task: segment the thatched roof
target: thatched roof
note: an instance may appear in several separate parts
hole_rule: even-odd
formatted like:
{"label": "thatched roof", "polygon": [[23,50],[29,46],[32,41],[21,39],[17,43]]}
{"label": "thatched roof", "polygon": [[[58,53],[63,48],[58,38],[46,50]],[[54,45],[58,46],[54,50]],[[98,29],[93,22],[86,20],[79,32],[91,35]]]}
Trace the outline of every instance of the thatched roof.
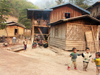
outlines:
{"label": "thatched roof", "polygon": [[15,26],[13,25],[19,26],[25,28],[27,28],[25,26],[19,23],[13,22],[9,22],[8,21],[7,26]]}

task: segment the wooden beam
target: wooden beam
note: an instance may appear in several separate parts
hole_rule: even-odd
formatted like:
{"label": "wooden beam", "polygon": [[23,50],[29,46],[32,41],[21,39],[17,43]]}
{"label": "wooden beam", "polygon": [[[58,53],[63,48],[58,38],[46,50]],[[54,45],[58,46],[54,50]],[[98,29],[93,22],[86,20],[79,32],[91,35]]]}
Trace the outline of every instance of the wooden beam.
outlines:
{"label": "wooden beam", "polygon": [[48,36],[48,46],[50,46],[50,27],[48,30],[49,35]]}
{"label": "wooden beam", "polygon": [[50,29],[50,26],[44,25],[34,25],[34,27],[49,27]]}
{"label": "wooden beam", "polygon": [[43,38],[44,41],[45,39],[42,32],[40,28],[38,28],[39,31]]}
{"label": "wooden beam", "polygon": [[[36,34],[36,33],[33,35],[42,35],[40,34]],[[49,34],[42,34],[45,35],[51,35]]]}

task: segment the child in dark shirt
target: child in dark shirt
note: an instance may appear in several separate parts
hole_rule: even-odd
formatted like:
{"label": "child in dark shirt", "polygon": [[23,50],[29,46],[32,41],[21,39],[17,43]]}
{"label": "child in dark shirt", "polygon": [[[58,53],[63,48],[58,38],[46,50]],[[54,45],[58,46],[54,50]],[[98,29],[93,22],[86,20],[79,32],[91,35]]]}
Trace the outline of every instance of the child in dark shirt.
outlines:
{"label": "child in dark shirt", "polygon": [[74,69],[77,70],[77,66],[76,62],[77,56],[78,56],[82,55],[77,53],[77,49],[75,48],[71,49],[74,51],[70,54],[71,60],[71,61],[68,67],[68,71],[69,70],[73,62],[74,66]]}
{"label": "child in dark shirt", "polygon": [[48,47],[48,42],[46,41],[45,40],[43,45],[45,49],[46,48]]}

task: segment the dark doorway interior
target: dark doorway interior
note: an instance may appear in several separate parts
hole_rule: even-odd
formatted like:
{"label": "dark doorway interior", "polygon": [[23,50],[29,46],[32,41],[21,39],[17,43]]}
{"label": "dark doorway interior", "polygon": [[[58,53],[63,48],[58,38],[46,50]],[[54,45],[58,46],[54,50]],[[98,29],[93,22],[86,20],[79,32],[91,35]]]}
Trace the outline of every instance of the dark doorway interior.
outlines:
{"label": "dark doorway interior", "polygon": [[17,35],[18,33],[18,29],[15,29],[15,33],[13,34]]}

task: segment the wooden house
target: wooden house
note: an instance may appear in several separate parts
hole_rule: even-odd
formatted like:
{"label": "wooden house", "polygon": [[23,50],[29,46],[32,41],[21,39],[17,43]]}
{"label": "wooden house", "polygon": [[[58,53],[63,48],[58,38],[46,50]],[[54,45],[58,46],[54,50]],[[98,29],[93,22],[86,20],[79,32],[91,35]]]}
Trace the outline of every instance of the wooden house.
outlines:
{"label": "wooden house", "polygon": [[50,45],[53,46],[66,50],[70,50],[74,47],[75,47],[79,50],[84,50],[86,46],[87,47],[88,47],[92,50],[90,51],[98,50],[99,46],[99,37],[98,39],[99,34],[98,29],[98,25],[100,25],[100,21],[94,18],[87,15],[82,15],[84,16],[73,17],[75,18],[64,19],[57,21],[53,23],[51,23],[50,36]]}
{"label": "wooden house", "polygon": [[31,26],[32,30],[31,28],[32,34],[31,33],[32,37],[32,41],[33,41],[36,35],[40,35],[41,39],[46,40],[46,38],[47,38],[49,34],[49,30],[50,26],[48,24],[50,20],[50,14],[52,10],[53,9],[27,9],[27,18],[30,19],[31,19],[31,24],[32,28]]}
{"label": "wooden house", "polygon": [[7,29],[0,29],[0,36],[1,38],[4,34],[5,37],[11,37],[19,35],[23,35],[24,33],[24,29],[27,28],[23,25],[15,22],[8,22],[6,28]]}
{"label": "wooden house", "polygon": [[[94,17],[100,20],[100,1],[97,2],[93,4],[93,5],[88,8],[86,9],[91,12],[90,16]],[[100,40],[100,25],[99,27],[99,42]],[[100,46],[100,45],[99,44],[99,46]]]}
{"label": "wooden house", "polygon": [[100,20],[100,1],[97,2],[88,8],[86,9],[91,12],[90,16],[94,17]]}
{"label": "wooden house", "polygon": [[88,14],[86,15],[90,14],[90,12],[83,9],[71,3],[64,3],[66,4],[62,4],[51,8],[52,10],[53,8],[53,10],[50,15],[50,23],[55,22],[62,19],[70,18],[84,15]]}
{"label": "wooden house", "polygon": [[50,15],[50,26],[51,24],[50,33],[50,40],[49,42],[50,46],[54,46],[65,50],[72,50],[73,47],[75,47],[79,50],[84,50],[86,46],[87,48],[88,46],[91,50],[92,51],[97,51],[99,47],[99,40],[98,35],[99,37],[98,30],[98,25],[100,25],[100,21],[97,19],[89,16],[90,13],[87,11],[77,6],[70,3],[66,3],[68,4],[63,4],[52,8],[50,9],[54,9],[53,10]]}

